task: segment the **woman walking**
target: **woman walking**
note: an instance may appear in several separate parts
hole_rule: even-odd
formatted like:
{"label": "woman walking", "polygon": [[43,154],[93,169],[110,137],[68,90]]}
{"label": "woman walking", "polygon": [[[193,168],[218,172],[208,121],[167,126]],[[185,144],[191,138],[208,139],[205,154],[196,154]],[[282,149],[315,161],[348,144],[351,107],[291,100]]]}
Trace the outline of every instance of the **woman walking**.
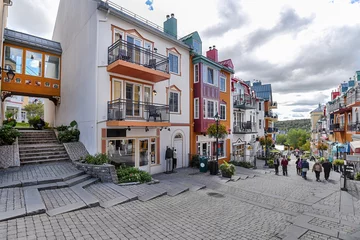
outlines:
{"label": "woman walking", "polygon": [[301,175],[301,161],[299,157],[297,157],[296,166],[296,170],[298,175]]}
{"label": "woman walking", "polygon": [[313,167],[312,171],[314,172],[315,170],[316,180],[317,181],[319,182],[320,180],[320,174],[322,171],[322,167],[320,163],[318,162],[316,162],[313,166]]}

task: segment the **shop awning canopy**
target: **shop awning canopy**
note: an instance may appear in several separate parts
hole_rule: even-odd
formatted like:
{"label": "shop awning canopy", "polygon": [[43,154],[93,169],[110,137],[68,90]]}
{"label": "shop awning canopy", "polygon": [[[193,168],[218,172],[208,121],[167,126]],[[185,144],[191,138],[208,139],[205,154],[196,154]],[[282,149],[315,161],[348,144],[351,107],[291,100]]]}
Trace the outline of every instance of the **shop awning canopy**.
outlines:
{"label": "shop awning canopy", "polygon": [[355,152],[356,152],[356,149],[360,149],[360,141],[352,141],[354,142],[350,142],[351,149]]}

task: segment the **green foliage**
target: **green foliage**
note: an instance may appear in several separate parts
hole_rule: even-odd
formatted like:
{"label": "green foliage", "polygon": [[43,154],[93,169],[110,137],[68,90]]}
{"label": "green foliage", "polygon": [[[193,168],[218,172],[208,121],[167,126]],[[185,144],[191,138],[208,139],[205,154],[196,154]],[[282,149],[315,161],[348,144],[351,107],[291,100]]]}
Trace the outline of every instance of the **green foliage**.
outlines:
{"label": "green foliage", "polygon": [[264,137],[263,135],[259,140],[261,146],[265,146],[270,147],[273,143],[273,142],[272,138],[271,138],[267,136]]}
{"label": "green foliage", "polygon": [[304,145],[300,146],[300,149],[304,151],[310,151],[310,141],[306,141],[306,143]]}
{"label": "green foliage", "polygon": [[28,117],[28,122],[30,126],[35,126],[33,125],[37,126],[35,125],[40,124],[41,120],[40,122],[40,116],[37,115],[33,117]]}
{"label": "green foliage", "polygon": [[267,161],[269,168],[274,168],[274,160],[270,159],[272,160],[269,160]]}
{"label": "green foliage", "polygon": [[358,172],[357,174],[356,172],[355,179],[355,180],[360,181],[360,172]]}
{"label": "green foliage", "polygon": [[3,125],[5,126],[0,127],[0,146],[5,145],[11,145],[15,142],[17,137],[20,137],[20,134],[18,130],[13,128],[12,127],[8,125]]}
{"label": "green foliage", "polygon": [[325,161],[325,158],[324,157],[320,157],[319,161],[322,165]]}
{"label": "green foliage", "polygon": [[13,118],[9,118],[3,121],[3,125],[7,125],[11,127],[15,127],[17,123],[17,121]]}
{"label": "green foliage", "polygon": [[64,131],[68,129],[70,127],[68,126],[62,125],[58,127],[55,128],[59,131]]}
{"label": "green foliage", "polygon": [[44,115],[44,107],[42,103],[40,102],[36,103],[31,103],[25,106],[24,105],[24,109],[27,113],[28,118],[29,120],[29,117],[39,116],[39,117]]}
{"label": "green foliage", "polygon": [[6,119],[10,119],[14,117],[14,116],[17,111],[6,111],[5,113],[5,117]]}
{"label": "green foliage", "polygon": [[231,176],[234,175],[236,170],[234,165],[225,161],[224,160],[223,164],[220,165],[220,169],[222,173],[223,174],[227,176]]}
{"label": "green foliage", "polygon": [[337,160],[334,160],[333,164],[336,166],[340,166],[344,165],[344,160],[340,159],[335,159]]}
{"label": "green foliage", "polygon": [[99,154],[92,155],[88,155],[84,158],[81,157],[80,160],[82,162],[84,162],[88,164],[98,165],[102,165],[107,163],[110,162],[110,161],[107,155],[102,153],[97,153]]}
{"label": "green foliage", "polygon": [[287,137],[285,134],[279,134],[278,136],[277,134],[276,140],[276,144],[283,145],[286,143]]}
{"label": "green foliage", "polygon": [[150,182],[152,179],[151,175],[148,173],[144,171],[137,169],[139,168],[122,166],[117,169],[117,174],[119,182],[119,183],[138,182],[142,183],[146,182]]}
{"label": "green foliage", "polygon": [[253,168],[253,165],[251,163],[243,161],[232,161],[231,164],[233,164],[233,165],[242,167],[247,168]]}
{"label": "green foliage", "polygon": [[227,135],[228,133],[225,125],[221,124],[218,125],[218,132],[217,129],[217,124],[215,123],[210,125],[207,130],[207,133],[209,137],[217,138],[218,137],[220,139],[224,139]]}
{"label": "green foliage", "polygon": [[292,129],[301,129],[305,131],[310,131],[311,129],[311,120],[309,119],[299,119],[297,120],[293,120],[281,121],[275,122],[275,128],[277,128],[281,131],[289,131]]}
{"label": "green foliage", "polygon": [[28,128],[31,126],[27,123],[23,122],[17,122],[16,126],[14,127],[19,128]]}
{"label": "green foliage", "polygon": [[66,126],[62,125],[56,128],[59,131],[58,138],[61,143],[74,142],[75,142],[79,141],[80,133],[80,132],[77,127],[78,127],[77,123],[75,120],[70,123],[70,126]]}
{"label": "green foliage", "polygon": [[78,125],[76,121],[74,120],[70,123],[70,127],[73,128],[77,128]]}
{"label": "green foliage", "polygon": [[302,129],[291,129],[287,134],[287,139],[286,143],[296,149],[301,147],[301,146],[305,145],[310,137],[310,133],[309,133]]}
{"label": "green foliage", "polygon": [[191,159],[190,166],[190,167],[195,168],[200,168],[200,159],[199,155],[193,155]]}

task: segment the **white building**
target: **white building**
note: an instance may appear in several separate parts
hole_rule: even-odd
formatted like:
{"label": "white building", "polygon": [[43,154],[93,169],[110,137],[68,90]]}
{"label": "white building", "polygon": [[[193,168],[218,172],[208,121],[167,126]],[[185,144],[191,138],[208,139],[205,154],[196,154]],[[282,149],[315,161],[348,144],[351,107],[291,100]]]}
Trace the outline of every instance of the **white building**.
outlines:
{"label": "white building", "polygon": [[56,125],[69,124],[73,119],[78,122],[81,133],[80,138],[90,153],[102,152],[108,153],[114,162],[132,165],[156,174],[165,170],[165,152],[168,147],[177,149],[177,167],[188,166],[186,155],[189,151],[189,47],[177,39],[177,21],[173,15],[167,17],[163,28],[143,19],[111,2],[88,0],[67,1],[61,0],[55,25],[53,39],[60,42],[63,50],[62,57],[62,67],[61,104],[50,111],[55,117],[54,121]]}

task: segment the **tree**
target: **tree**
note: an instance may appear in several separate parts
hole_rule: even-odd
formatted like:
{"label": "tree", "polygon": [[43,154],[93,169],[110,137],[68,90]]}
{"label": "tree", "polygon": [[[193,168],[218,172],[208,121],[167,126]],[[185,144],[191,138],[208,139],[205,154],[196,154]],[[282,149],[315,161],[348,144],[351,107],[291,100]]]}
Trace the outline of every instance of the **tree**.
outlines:
{"label": "tree", "polygon": [[264,137],[264,136],[260,138],[259,141],[261,146],[265,146],[266,154],[266,158],[268,155],[268,148],[273,145],[273,141],[272,138],[271,138],[267,136]]}
{"label": "tree", "polygon": [[284,145],[286,143],[287,137],[285,134],[279,134],[276,138],[276,143],[280,145]]}
{"label": "tree", "polygon": [[40,102],[36,103],[31,103],[24,106],[24,109],[27,113],[28,118],[31,117],[40,116],[38,117],[43,117],[44,113],[44,107],[42,103]]}
{"label": "tree", "polygon": [[296,148],[300,148],[302,146],[307,142],[310,137],[310,133],[309,133],[302,129],[291,129],[287,134],[287,139],[286,143],[296,149]]}
{"label": "tree", "polygon": [[301,150],[306,151],[310,151],[310,141],[306,141],[306,143],[300,147]]}

